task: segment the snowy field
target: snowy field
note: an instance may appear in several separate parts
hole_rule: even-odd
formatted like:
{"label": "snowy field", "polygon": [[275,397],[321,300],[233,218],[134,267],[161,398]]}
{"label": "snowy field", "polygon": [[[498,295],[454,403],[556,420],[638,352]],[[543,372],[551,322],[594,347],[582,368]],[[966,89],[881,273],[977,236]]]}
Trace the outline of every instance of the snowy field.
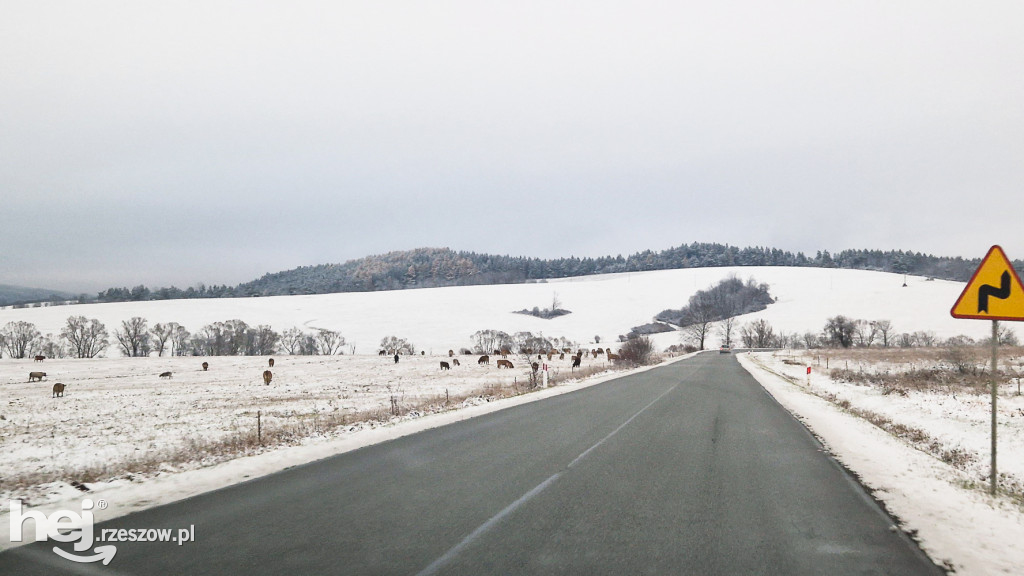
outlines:
{"label": "snowy field", "polygon": [[[853,318],[891,321],[895,332],[932,331],[940,340],[963,333],[977,339],[987,336],[987,322],[955,320],[948,314],[964,284],[909,276],[905,289],[903,275],[855,270],[770,267],[723,267],[606,275],[552,280],[545,283],[437,288],[399,291],[233,299],[186,300],[82,305],[32,309],[0,309],[0,326],[17,319],[34,323],[42,334],[58,335],[70,315],[100,319],[111,333],[124,321],[139,315],[150,324],[177,322],[194,334],[213,322],[239,319],[251,326],[268,325],[279,332],[293,328],[335,330],[347,339],[345,353],[374,354],[385,336],[405,338],[430,355],[472,346],[471,335],[481,330],[499,330],[512,334],[523,331],[569,339],[587,347],[597,339],[609,344],[635,326],[648,323],[662,310],[682,307],[697,290],[706,289],[731,275],[768,284],[777,302],[764,311],[738,318],[740,323],[764,317],[778,331],[794,334],[820,332],[828,318],[840,314]],[[549,307],[555,295],[570,314],[548,320],[514,313],[518,310]],[[655,337],[661,348],[680,342],[677,334],[666,333]],[[119,356],[113,337],[107,357]],[[717,347],[718,337],[714,335],[711,345]]]}
{"label": "snowy field", "polygon": [[[523,356],[510,356],[514,369],[497,369],[495,361],[479,366],[477,356],[403,356],[396,365],[391,356],[339,356],[276,356],[271,385],[264,385],[262,375],[269,361],[261,357],[202,357],[49,359],[42,363],[23,360],[0,359],[4,401],[0,408],[0,440],[5,459],[0,486],[0,500],[19,497],[37,505],[65,493],[68,485],[140,477],[190,469],[257,452],[267,447],[298,443],[304,439],[354,432],[363,428],[526,392],[530,378]],[[603,372],[611,368],[605,356],[585,357],[580,368],[571,370],[571,357],[540,360],[547,367],[551,384],[565,384],[582,375]],[[28,382],[28,371],[46,369],[45,381]],[[64,397],[55,398],[51,387],[58,382],[65,383]],[[452,368],[442,371],[441,362],[447,362]]]}

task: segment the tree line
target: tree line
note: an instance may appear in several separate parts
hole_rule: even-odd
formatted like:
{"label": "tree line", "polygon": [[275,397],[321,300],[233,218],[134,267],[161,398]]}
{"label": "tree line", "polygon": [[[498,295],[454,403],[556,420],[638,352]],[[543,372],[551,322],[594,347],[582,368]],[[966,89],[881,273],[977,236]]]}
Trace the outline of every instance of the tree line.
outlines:
{"label": "tree line", "polygon": [[[726,266],[770,266],[848,268],[910,274],[966,282],[981,260],[941,257],[911,251],[845,250],[833,255],[828,251],[818,251],[814,256],[765,247],[740,247],[711,243],[693,243],[655,252],[649,250],[626,256],[545,259],[494,255],[438,248],[426,248],[375,255],[338,264],[307,266],[265,275],[259,279],[232,287],[225,285],[180,289],[175,287],[151,289],[145,286],[110,288],[97,294],[96,301],[109,302],[204,298],[241,297],[375,291],[431,287],[517,283],[599,274]],[[1013,265],[1019,270],[1024,269],[1024,262],[1017,260]]]}
{"label": "tree line", "polygon": [[9,322],[0,331],[0,355],[5,352],[9,357],[21,359],[40,355],[52,358],[93,358],[104,355],[113,343],[122,355],[130,357],[163,356],[217,356],[240,355],[254,356],[281,353],[292,355],[332,355],[342,353],[347,341],[338,331],[320,329],[310,332],[294,328],[279,333],[266,325],[251,326],[239,319],[210,323],[194,334],[176,322],[150,324],[145,318],[135,317],[125,320],[112,332],[98,319],[89,319],[83,316],[70,316],[58,335],[42,335],[33,323],[22,321]]}

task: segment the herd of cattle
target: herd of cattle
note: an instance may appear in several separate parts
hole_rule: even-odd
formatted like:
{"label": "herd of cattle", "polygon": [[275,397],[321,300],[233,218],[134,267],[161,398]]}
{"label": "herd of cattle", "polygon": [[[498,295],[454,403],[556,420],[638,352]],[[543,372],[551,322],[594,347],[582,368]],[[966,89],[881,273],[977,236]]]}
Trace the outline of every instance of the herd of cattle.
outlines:
{"label": "herd of cattle", "polygon": [[[492,351],[494,356],[502,356],[496,360],[497,369],[514,369],[514,364],[506,358],[513,353],[507,348]],[[571,354],[571,349],[565,348],[561,350],[551,350],[537,354],[537,359],[542,360],[546,356],[549,362],[557,355],[560,360],[564,360],[567,354]],[[606,355],[609,362],[619,360],[620,356],[614,353],[609,349],[598,348],[588,351],[595,359],[602,354]],[[450,370],[452,366],[461,366],[460,362],[453,350],[449,350],[448,355],[452,362],[440,361],[440,370]],[[582,359],[588,352],[580,349],[571,357],[573,370],[581,365]],[[52,386],[52,398],[63,397],[67,385],[59,382]],[[46,372],[32,370],[29,374],[29,382],[41,381],[47,376]],[[263,380],[265,385],[269,385],[274,377],[270,369],[263,371]],[[482,366],[490,364],[491,356],[486,354],[479,357],[477,364]],[[172,379],[173,373],[169,371],[159,374],[160,378]],[[540,367],[539,362],[532,362],[531,367],[535,373]],[[529,357],[533,357],[534,351],[528,349],[522,352]],[[209,363],[204,361],[201,365],[203,371],[208,371]],[[274,368],[275,360],[271,357],[268,361],[269,368]],[[381,350],[379,356],[389,355],[395,352]],[[41,362],[45,360],[45,356],[35,356],[34,361]]]}

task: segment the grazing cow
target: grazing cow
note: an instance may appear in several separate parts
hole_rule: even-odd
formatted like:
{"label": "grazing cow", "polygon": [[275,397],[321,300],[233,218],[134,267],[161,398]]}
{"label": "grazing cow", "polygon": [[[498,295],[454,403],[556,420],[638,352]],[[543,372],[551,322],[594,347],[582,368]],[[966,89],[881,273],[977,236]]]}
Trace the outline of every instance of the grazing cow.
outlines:
{"label": "grazing cow", "polygon": [[616,361],[621,359],[620,355],[615,354],[609,351],[607,354],[607,357],[609,361]]}
{"label": "grazing cow", "polygon": [[55,383],[53,387],[53,393],[52,397],[64,397],[65,384],[61,383]]}
{"label": "grazing cow", "polygon": [[459,359],[455,358],[452,359],[452,364],[455,366],[460,366],[460,362]]}
{"label": "grazing cow", "polygon": [[440,369],[445,370],[450,370],[450,368],[451,368],[449,363],[445,361],[441,361],[440,364]]}
{"label": "grazing cow", "polygon": [[273,375],[271,371],[266,369],[263,373],[263,378],[265,385],[269,385],[272,380]]}
{"label": "grazing cow", "polygon": [[386,350],[381,349],[378,353],[379,356],[386,356],[387,354]]}
{"label": "grazing cow", "polygon": [[46,376],[46,372],[30,372],[29,377],[29,382],[36,381],[40,381]]}
{"label": "grazing cow", "polygon": [[507,348],[502,348],[500,351],[500,356],[501,354],[502,358],[507,358],[507,356],[511,354],[511,351]]}
{"label": "grazing cow", "polygon": [[203,371],[207,371],[209,366],[208,362],[204,362],[203,361],[202,366]]}
{"label": "grazing cow", "polygon": [[572,370],[573,370],[581,365],[581,361],[582,355],[578,355],[573,357],[572,364]]}
{"label": "grazing cow", "polygon": [[164,372],[159,375],[160,378],[168,378],[168,379],[172,378],[172,372],[168,371],[166,372]]}
{"label": "grazing cow", "polygon": [[497,360],[497,366],[499,369],[502,368],[507,368],[511,369],[514,368],[514,367],[511,361],[500,359],[501,360]]}
{"label": "grazing cow", "polygon": [[269,367],[272,368],[274,367],[275,363],[274,359],[272,358],[271,357],[268,361]]}
{"label": "grazing cow", "polygon": [[35,362],[41,362],[45,360],[46,358],[45,356],[41,355],[36,355],[34,359]]}
{"label": "grazing cow", "polygon": [[489,356],[487,355],[482,355],[478,360],[478,365],[485,365],[485,364],[489,365]]}

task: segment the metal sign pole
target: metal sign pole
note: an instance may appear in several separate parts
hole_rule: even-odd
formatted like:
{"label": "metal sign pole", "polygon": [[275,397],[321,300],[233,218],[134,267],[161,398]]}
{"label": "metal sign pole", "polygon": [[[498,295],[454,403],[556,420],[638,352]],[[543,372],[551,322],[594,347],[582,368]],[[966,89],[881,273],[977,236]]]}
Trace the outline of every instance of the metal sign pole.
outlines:
{"label": "metal sign pole", "polygon": [[997,362],[998,364],[998,320],[992,320],[992,345],[991,368],[991,468],[990,491],[993,496],[997,491],[997,407],[998,385]]}

